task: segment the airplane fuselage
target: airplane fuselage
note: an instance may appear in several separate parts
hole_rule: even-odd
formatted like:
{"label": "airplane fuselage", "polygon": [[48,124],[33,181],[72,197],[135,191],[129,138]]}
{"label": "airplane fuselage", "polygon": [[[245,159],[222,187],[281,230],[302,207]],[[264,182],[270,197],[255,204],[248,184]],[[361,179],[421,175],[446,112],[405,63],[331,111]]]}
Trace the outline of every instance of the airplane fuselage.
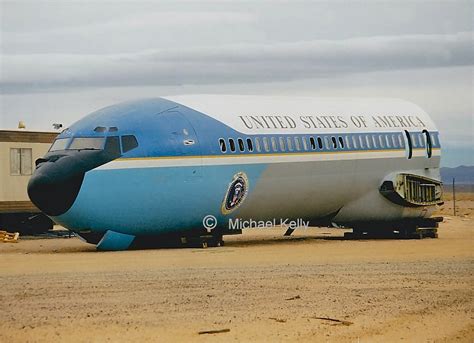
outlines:
{"label": "airplane fuselage", "polygon": [[[203,230],[203,218],[210,215],[216,219],[215,229],[228,229],[229,219],[251,220],[302,219],[316,225],[334,224],[344,226],[394,224],[429,217],[440,200],[439,185],[440,142],[438,132],[428,115],[415,105],[403,101],[387,99],[329,99],[244,96],[196,96],[141,100],[114,105],[90,114],[61,133],[47,155],[40,161],[29,186],[29,193],[33,202],[56,222],[86,237],[90,242],[119,249],[128,247],[136,237],[199,231]],[[411,196],[402,192],[409,182],[419,183]],[[103,238],[112,237],[118,244],[107,245]]]}

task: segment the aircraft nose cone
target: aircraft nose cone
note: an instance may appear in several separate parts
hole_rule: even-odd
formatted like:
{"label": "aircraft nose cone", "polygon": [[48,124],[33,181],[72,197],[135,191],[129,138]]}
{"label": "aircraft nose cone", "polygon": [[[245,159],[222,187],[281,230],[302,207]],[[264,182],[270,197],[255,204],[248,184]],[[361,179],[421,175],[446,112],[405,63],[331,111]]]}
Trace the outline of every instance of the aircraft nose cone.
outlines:
{"label": "aircraft nose cone", "polygon": [[71,174],[66,170],[65,166],[51,162],[42,162],[40,168],[37,169],[29,181],[27,191],[32,202],[42,211],[48,215],[53,216],[57,216],[66,212],[73,204],[79,192],[84,176],[84,172]]}

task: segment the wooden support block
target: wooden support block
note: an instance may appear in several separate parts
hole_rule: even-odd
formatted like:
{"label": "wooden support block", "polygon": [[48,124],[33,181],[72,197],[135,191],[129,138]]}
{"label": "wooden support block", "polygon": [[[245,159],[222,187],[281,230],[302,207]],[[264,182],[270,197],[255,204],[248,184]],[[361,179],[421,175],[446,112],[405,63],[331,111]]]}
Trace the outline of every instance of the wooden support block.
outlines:
{"label": "wooden support block", "polygon": [[4,242],[5,243],[17,243],[19,238],[19,233],[17,232],[13,233],[9,233],[5,231],[1,231],[0,234],[0,241]]}

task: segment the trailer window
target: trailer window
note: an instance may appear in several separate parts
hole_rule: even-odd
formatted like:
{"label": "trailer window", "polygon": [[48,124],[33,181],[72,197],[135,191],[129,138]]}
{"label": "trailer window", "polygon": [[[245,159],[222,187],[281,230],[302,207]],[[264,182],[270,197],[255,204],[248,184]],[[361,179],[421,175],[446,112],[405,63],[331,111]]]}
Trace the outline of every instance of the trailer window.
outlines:
{"label": "trailer window", "polygon": [[53,151],[65,150],[67,145],[69,141],[69,138],[58,138],[60,139],[56,139],[54,143],[52,145],[49,150],[50,152]]}
{"label": "trailer window", "polygon": [[32,175],[32,148],[10,148],[10,175]]}

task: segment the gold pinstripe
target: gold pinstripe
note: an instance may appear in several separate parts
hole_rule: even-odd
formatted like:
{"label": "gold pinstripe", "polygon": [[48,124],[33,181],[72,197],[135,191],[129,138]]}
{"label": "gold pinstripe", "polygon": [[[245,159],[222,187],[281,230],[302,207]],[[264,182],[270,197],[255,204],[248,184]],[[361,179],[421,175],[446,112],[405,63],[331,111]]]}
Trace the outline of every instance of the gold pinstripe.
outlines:
{"label": "gold pinstripe", "polygon": [[[318,151],[312,152],[290,153],[278,153],[240,154],[224,153],[220,155],[204,155],[182,156],[172,156],[150,157],[144,157],[122,158],[117,159],[116,161],[122,161],[145,160],[162,160],[166,159],[170,160],[175,159],[179,159],[214,158],[221,158],[230,157],[234,158],[253,157],[278,156],[302,156],[307,155],[326,154],[355,153],[378,152],[386,152],[401,151],[405,151],[405,149],[386,149],[382,150],[373,150],[351,151]],[[425,150],[425,148],[413,148],[413,151],[418,150]],[[435,151],[442,150],[439,148],[434,148],[431,150]]]}

